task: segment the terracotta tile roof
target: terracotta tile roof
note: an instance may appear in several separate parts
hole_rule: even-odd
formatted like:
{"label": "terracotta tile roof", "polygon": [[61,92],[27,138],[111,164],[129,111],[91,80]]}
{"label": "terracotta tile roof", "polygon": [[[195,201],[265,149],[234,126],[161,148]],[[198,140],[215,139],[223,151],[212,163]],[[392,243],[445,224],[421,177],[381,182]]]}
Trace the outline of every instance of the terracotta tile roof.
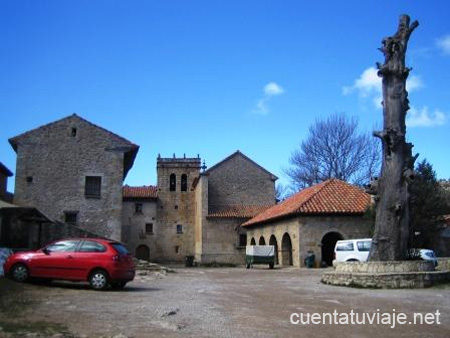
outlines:
{"label": "terracotta tile roof", "polygon": [[156,199],[157,197],[157,187],[155,186],[131,186],[125,185],[123,188],[123,198],[145,198]]}
{"label": "terracotta tile roof", "polygon": [[219,205],[214,205],[209,207],[208,217],[221,218],[251,218],[266,210],[272,206],[270,205],[223,205],[217,206]]}
{"label": "terracotta tile roof", "polygon": [[331,179],[314,186],[305,189],[294,195],[282,202],[270,208],[243,224],[243,226],[249,226],[270,221],[277,219],[303,214],[307,215],[342,214],[363,214],[371,202],[371,197],[361,189],[357,187],[336,179]]}

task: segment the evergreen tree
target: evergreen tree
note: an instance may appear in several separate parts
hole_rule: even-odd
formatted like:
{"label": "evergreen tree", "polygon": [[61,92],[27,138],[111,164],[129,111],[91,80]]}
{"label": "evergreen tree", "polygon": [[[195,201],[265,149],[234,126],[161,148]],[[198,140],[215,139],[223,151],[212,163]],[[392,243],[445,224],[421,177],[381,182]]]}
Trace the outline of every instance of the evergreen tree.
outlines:
{"label": "evergreen tree", "polygon": [[421,248],[434,248],[436,236],[439,235],[440,227],[442,223],[441,216],[450,213],[450,206],[448,201],[446,192],[439,183],[436,178],[436,174],[431,164],[425,159],[416,165],[415,178],[410,190],[411,194],[411,240],[410,247]]}

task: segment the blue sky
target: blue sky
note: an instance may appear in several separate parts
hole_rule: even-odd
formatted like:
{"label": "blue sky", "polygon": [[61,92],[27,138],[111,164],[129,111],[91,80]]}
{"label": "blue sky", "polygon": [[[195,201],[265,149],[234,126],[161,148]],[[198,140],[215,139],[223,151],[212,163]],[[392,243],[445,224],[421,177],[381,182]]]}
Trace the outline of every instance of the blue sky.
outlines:
{"label": "blue sky", "polygon": [[[430,161],[440,178],[450,178],[449,140],[450,112],[449,88],[450,78],[450,1],[133,1],[20,1],[0,0],[0,160],[14,172],[16,156],[8,142],[9,138],[31,129],[75,113],[140,145],[138,156],[126,180],[129,185],[156,184],[156,157],[184,156],[194,157],[198,154],[210,167],[238,149],[280,178],[281,184],[289,183],[283,172],[292,152],[308,134],[308,127],[316,120],[342,111],[359,119],[361,130],[370,131],[381,125],[382,111],[379,104],[381,83],[374,70],[375,62],[382,62],[381,39],[396,32],[399,15],[405,13],[421,23],[411,37],[406,64],[413,68],[408,85],[411,111],[408,117],[408,140],[415,144],[414,151]],[[13,178],[8,186],[13,191]]]}

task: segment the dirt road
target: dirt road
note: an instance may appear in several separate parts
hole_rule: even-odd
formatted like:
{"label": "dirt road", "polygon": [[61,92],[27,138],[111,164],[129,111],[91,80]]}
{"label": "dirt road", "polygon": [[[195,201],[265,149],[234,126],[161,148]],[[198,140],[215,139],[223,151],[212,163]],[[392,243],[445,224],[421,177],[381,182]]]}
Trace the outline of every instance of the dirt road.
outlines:
{"label": "dirt road", "polygon": [[[86,284],[56,283],[49,285],[21,284],[3,280],[0,284],[0,300],[4,319],[0,319],[0,336],[9,337],[22,336],[27,332],[26,337],[147,337],[367,337],[448,337],[450,333],[450,285],[421,290],[377,290],[355,289],[324,285],[319,282],[323,270],[311,270],[290,268],[270,270],[262,267],[248,270],[241,268],[222,268],[218,269],[184,268],[176,269],[176,273],[136,280],[128,285],[124,290],[100,292],[90,290]],[[40,331],[31,326],[12,332],[11,323],[19,327],[24,324],[37,323],[53,325],[54,330]],[[353,321],[362,319],[363,313],[375,320],[384,318],[384,324],[351,324],[353,310]],[[339,324],[318,323],[324,313],[331,314],[324,319],[339,319]],[[402,326],[393,319],[401,313],[407,316]],[[427,316],[427,323],[412,323],[416,312],[416,318]],[[22,302],[24,306],[18,306],[14,301]],[[12,315],[18,309],[19,316]],[[390,315],[390,324],[386,321]],[[309,317],[309,323],[304,323]]]}

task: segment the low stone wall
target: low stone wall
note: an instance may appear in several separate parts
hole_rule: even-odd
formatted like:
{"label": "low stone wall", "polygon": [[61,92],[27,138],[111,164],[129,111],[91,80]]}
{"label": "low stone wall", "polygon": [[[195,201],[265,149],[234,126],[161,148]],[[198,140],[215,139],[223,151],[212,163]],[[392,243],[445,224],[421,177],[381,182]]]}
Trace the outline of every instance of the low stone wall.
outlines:
{"label": "low stone wall", "polygon": [[440,271],[434,271],[434,264],[429,261],[392,261],[388,262],[352,262],[338,263],[334,272],[326,272],[322,277],[322,283],[333,285],[344,286],[368,288],[425,288],[439,283],[450,282],[450,273],[448,269]]}
{"label": "low stone wall", "polygon": [[450,270],[450,257],[439,257],[438,260],[438,267],[437,265],[436,269],[442,271]]}
{"label": "low stone wall", "polygon": [[430,261],[425,261],[420,260],[416,261],[399,261],[377,262],[344,262],[336,264],[336,272],[347,273],[399,273],[414,272],[433,271],[435,270],[434,263]]}

